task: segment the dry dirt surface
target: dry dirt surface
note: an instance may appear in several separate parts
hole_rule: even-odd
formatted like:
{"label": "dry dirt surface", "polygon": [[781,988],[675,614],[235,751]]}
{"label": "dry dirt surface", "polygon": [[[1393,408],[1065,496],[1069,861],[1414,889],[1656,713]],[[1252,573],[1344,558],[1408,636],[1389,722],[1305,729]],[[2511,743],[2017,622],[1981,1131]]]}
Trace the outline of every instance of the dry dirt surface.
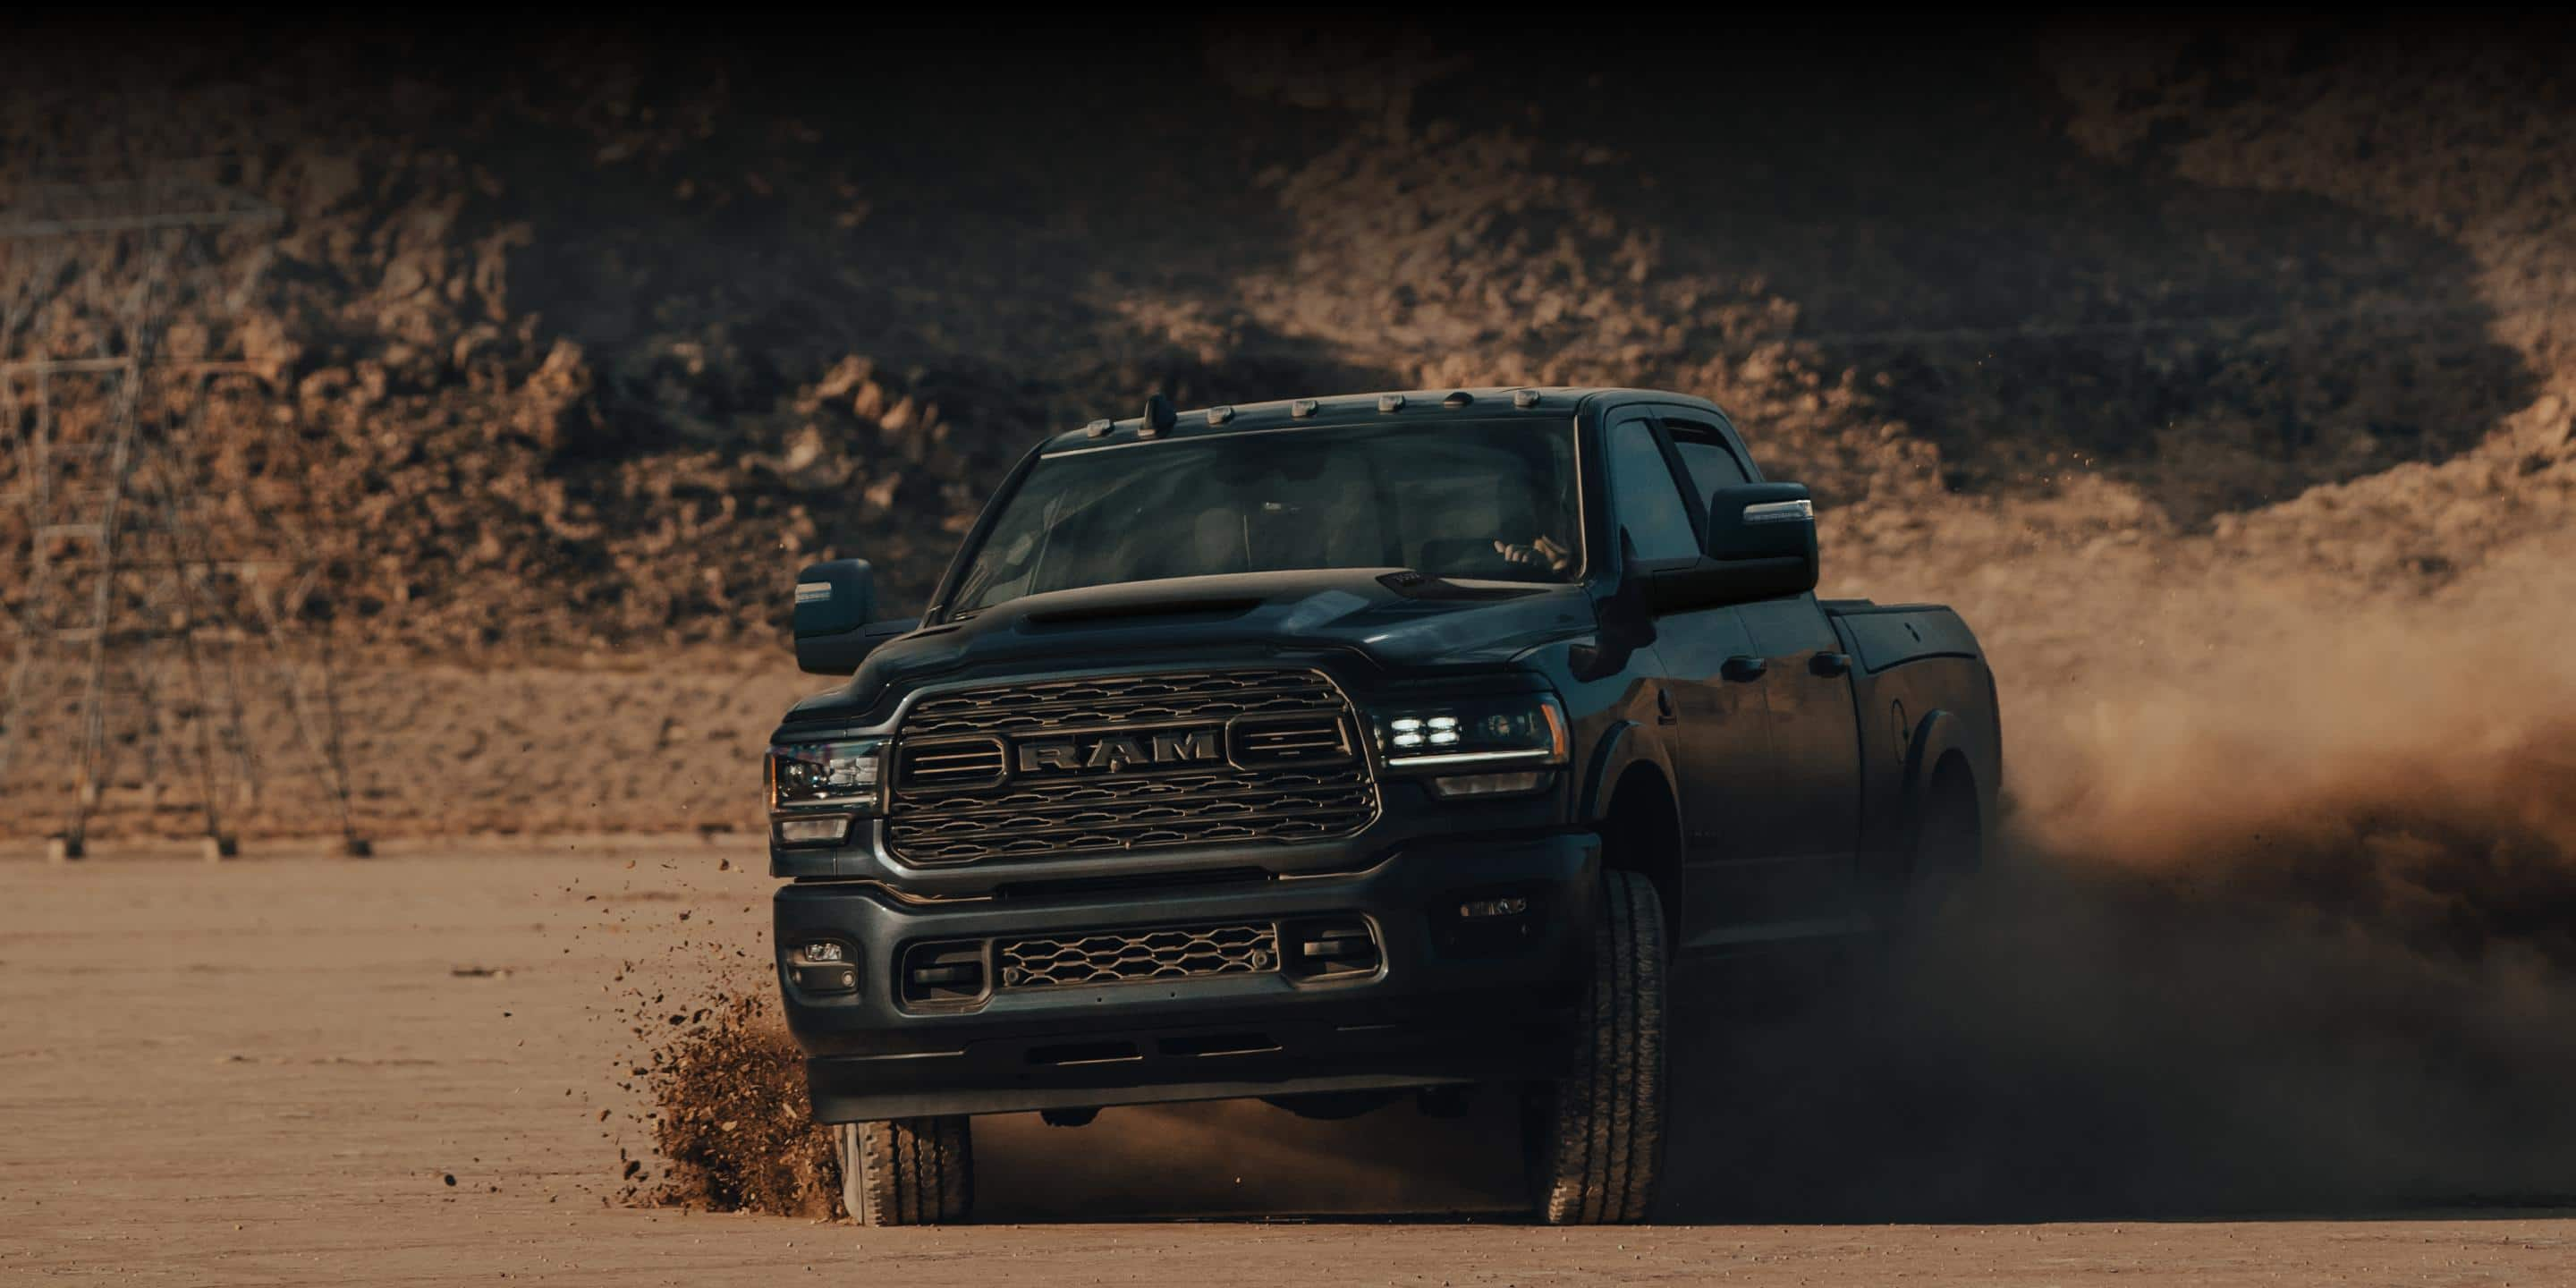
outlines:
{"label": "dry dirt surface", "polygon": [[[242,1284],[487,1282],[760,1283],[832,1279],[900,1284],[1314,1282],[1525,1285],[1647,1281],[1842,1284],[2276,1283],[2543,1284],[2576,1280],[2576,1219],[2504,1207],[2373,1212],[2354,1218],[2201,1222],[2113,1219],[2031,1224],[1686,1224],[1566,1231],[1533,1228],[1496,1213],[1509,1150],[1485,1115],[1441,1124],[1393,1111],[1343,1124],[1309,1124],[1266,1109],[1110,1112],[1091,1128],[1059,1132],[1010,1118],[979,1122],[988,1225],[881,1232],[812,1220],[629,1207],[615,1201],[617,1152],[646,1146],[619,1077],[632,1057],[627,990],[718,978],[735,949],[766,953],[758,854],[738,845],[572,839],[510,844],[403,844],[366,863],[272,851],[226,866],[137,854],[70,866],[0,861],[0,1280],[19,1282]],[[1261,1221],[1243,1213],[1379,1211],[1380,1215]]]}

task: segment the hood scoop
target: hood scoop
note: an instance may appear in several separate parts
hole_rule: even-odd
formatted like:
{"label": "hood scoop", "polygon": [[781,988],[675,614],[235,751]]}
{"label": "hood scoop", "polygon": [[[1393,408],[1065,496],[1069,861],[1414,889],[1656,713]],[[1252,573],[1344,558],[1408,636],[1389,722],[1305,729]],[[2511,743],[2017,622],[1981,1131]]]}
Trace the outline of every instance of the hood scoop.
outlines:
{"label": "hood scoop", "polygon": [[1033,612],[1021,618],[1019,629],[1027,633],[1042,633],[1049,630],[1123,625],[1132,623],[1162,625],[1229,621],[1248,614],[1265,602],[1257,598],[1183,598],[1151,599]]}
{"label": "hood scoop", "polygon": [[1540,586],[1468,586],[1440,577],[1408,569],[1380,576],[1378,580],[1390,590],[1408,599],[1430,601],[1486,601],[1517,598],[1536,593],[1545,588]]}

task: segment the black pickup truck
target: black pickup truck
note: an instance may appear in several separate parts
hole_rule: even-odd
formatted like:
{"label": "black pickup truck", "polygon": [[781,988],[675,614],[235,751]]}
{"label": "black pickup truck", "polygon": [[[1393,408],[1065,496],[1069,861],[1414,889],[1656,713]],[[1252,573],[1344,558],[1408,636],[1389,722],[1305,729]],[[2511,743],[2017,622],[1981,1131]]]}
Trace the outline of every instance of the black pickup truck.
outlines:
{"label": "black pickup truck", "polygon": [[1404,1094],[1444,1108],[1478,1087],[1521,1096],[1535,1206],[1552,1223],[1630,1222],[1645,1217],[1659,1160],[1667,967],[1678,957],[1888,930],[1924,875],[1973,865],[1993,820],[2001,766],[1995,685],[1977,640],[1948,608],[1817,599],[1817,534],[1806,488],[1765,480],[1729,418],[1707,400],[1639,389],[1483,388],[1332,397],[1178,412],[1157,395],[1139,416],[1050,436],[1019,463],[984,510],[919,620],[878,621],[869,565],[848,559],[806,568],[795,589],[795,648],[806,671],[851,677],[788,713],[767,756],[775,936],[785,1015],[805,1052],[813,1112],[838,1132],[849,1211],[868,1224],[963,1221],[971,1207],[970,1115],[1030,1110],[1078,1126],[1104,1106],[1253,1096],[1314,1115],[1343,1115]]}

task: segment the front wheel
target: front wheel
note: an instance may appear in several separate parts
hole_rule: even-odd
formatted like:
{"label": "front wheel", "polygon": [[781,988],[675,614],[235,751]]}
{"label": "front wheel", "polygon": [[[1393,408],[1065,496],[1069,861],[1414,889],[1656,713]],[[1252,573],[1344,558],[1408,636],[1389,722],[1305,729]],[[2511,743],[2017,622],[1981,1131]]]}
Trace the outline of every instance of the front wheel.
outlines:
{"label": "front wheel", "polygon": [[972,1204],[972,1148],[968,1117],[961,1115],[840,1124],[833,1127],[842,1176],[843,1205],[852,1218],[866,1226],[953,1224],[968,1220]]}
{"label": "front wheel", "polygon": [[1567,1076],[1532,1090],[1525,1129],[1538,1212],[1548,1223],[1556,1225],[1634,1223],[1646,1217],[1660,1163],[1663,1089],[1664,939],[1660,900],[1652,884],[1639,874],[1616,871],[1605,874],[1596,917],[1591,984],[1578,1007],[1578,1053]]}

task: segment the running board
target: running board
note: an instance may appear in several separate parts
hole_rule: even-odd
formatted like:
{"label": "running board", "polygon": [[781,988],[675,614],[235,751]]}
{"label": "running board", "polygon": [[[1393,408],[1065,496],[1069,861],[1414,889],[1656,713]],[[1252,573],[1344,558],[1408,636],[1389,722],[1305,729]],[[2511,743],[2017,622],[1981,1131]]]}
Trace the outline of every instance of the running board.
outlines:
{"label": "running board", "polygon": [[1754,951],[1772,947],[1797,945],[1822,940],[1862,936],[1872,933],[1873,925],[1867,917],[1852,915],[1805,920],[1723,927],[1691,938],[1680,945],[1680,951],[1687,953]]}

